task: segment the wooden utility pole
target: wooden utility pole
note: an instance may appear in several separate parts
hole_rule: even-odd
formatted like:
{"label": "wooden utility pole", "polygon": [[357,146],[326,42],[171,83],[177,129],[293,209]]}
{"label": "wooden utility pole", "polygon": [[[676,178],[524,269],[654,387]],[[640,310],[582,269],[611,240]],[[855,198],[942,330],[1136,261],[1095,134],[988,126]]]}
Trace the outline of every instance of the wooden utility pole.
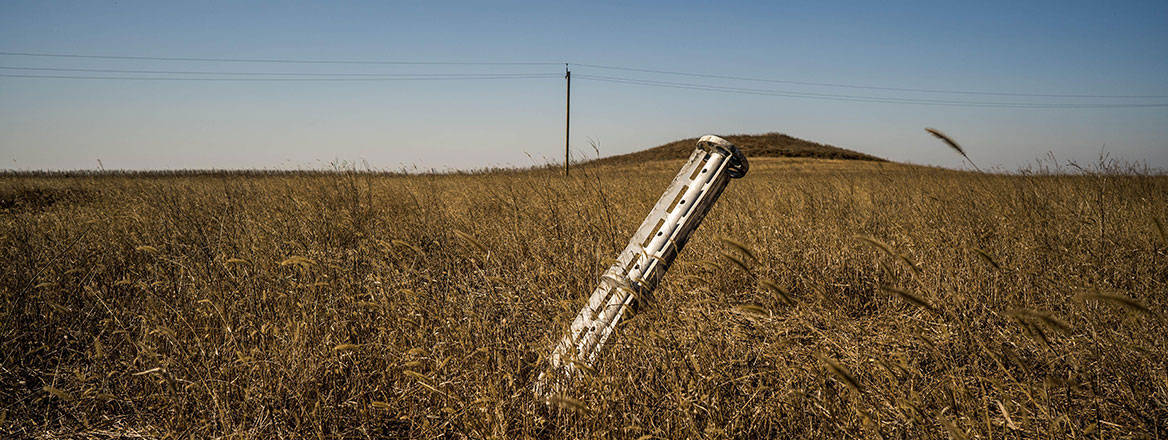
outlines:
{"label": "wooden utility pole", "polygon": [[565,134],[565,162],[564,164],[565,176],[569,176],[569,165],[570,153],[569,149],[570,117],[570,71],[566,62],[565,65],[566,93]]}

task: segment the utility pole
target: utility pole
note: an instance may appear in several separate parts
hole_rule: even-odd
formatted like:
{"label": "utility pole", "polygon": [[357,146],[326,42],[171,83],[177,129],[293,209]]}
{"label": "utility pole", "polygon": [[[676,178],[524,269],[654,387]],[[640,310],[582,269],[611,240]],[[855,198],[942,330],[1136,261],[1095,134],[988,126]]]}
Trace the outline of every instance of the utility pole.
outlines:
{"label": "utility pole", "polygon": [[565,63],[566,95],[565,129],[565,162],[564,164],[565,176],[569,176],[569,165],[570,153],[569,149],[570,117],[570,72],[568,63]]}

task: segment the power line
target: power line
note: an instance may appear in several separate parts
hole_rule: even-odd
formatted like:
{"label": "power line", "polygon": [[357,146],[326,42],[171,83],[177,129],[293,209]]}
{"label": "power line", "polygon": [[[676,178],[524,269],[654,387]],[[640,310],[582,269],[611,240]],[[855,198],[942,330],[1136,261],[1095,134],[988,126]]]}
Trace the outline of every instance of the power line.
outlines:
{"label": "power line", "polygon": [[[440,73],[268,72],[188,70],[150,70],[9,66],[0,66],[0,70],[35,72],[31,73],[0,73],[0,77],[14,78],[93,80],[164,81],[207,81],[288,82],[378,81],[531,79],[558,78],[559,74],[543,73]],[[794,90],[759,89],[726,85],[679,82],[615,76],[577,74],[578,79],[623,84],[741,94],[852,102],[998,108],[1153,108],[1168,107],[1168,103],[1152,103],[994,102],[949,99],[917,98],[822,93]],[[1048,94],[869,86],[839,83],[814,82],[673,71],[597,64],[571,63],[579,67],[716,79],[888,91],[972,95],[1087,99],[1116,98],[1139,99],[1168,98],[1168,95]],[[259,63],[316,64],[446,65],[451,66],[535,66],[569,64],[553,62],[496,62],[353,60],[195,57],[166,57],[123,55],[95,55],[64,53],[15,52],[0,51],[0,55],[86,59]],[[101,73],[111,75],[47,74],[43,72]]]}
{"label": "power line", "polygon": [[93,80],[120,80],[143,81],[173,81],[256,82],[325,82],[392,81],[448,80],[483,80],[506,79],[536,79],[561,78],[560,74],[493,74],[471,75],[452,77],[441,76],[389,77],[331,78],[217,78],[195,77],[149,77],[63,75],[13,74],[0,73],[0,77],[15,78],[58,79]]}
{"label": "power line", "polygon": [[846,95],[814,93],[780,90],[743,88],[703,84],[671,82],[619,77],[577,74],[577,78],[586,80],[625,84],[730,93],[766,96],[772,96],[854,102],[973,107],[1012,108],[1131,108],[1168,107],[1168,103],[1117,103],[1105,104],[1083,103],[1041,103],[1019,102],[988,102],[944,100]]}
{"label": "power line", "polygon": [[589,75],[576,75],[581,79],[606,82],[695,90],[768,96],[773,96],[853,102],[908,104],[977,107],[1034,108],[1112,108],[1143,107],[1168,107],[1168,103],[1127,103],[1117,104],[1043,103],[994,102],[959,101],[846,95],[823,94],[778,90],[740,88],[701,84],[669,82],[616,77]]}
{"label": "power line", "polygon": [[[458,73],[344,73],[294,72],[251,72],[229,71],[195,71],[173,70],[139,70],[117,69],[66,68],[15,66],[0,66],[0,70],[37,71],[64,72],[113,73],[140,74],[175,74],[253,76],[301,76],[324,77],[421,77],[426,76],[459,78],[457,77],[488,75],[538,75],[535,73],[476,73],[472,74]],[[537,74],[541,75],[554,75],[552,74]]]}
{"label": "power line", "polygon": [[[923,99],[827,94],[780,90],[742,88],[703,84],[670,82],[607,76],[576,74],[577,79],[624,84],[752,95],[867,103],[904,104],[990,108],[1018,108],[1027,109],[1062,108],[1157,108],[1168,107],[1168,103],[1111,103],[1107,104],[1081,103],[988,102]],[[329,77],[276,77],[272,78],[238,77],[215,78],[211,77],[59,75],[37,74],[18,74],[0,73],[0,77],[11,78],[89,80],[156,81],[255,82],[353,82],[459,80],[540,79],[562,78],[560,74],[387,74],[392,76]],[[130,73],[176,73],[179,71],[116,71]],[[113,69],[60,69],[67,71],[105,71]],[[187,72],[198,74],[227,74],[207,72]]]}
{"label": "power line", "polygon": [[135,56],[127,55],[99,55],[51,53],[17,52],[0,51],[0,55],[35,57],[66,58],[124,60],[180,61],[203,62],[260,63],[309,64],[348,64],[371,65],[558,65],[562,66],[563,62],[478,62],[456,61],[406,61],[384,60],[332,60],[308,59],[256,58],[186,57]]}
{"label": "power line", "polygon": [[[1063,98],[1112,99],[1168,99],[1168,95],[1135,95],[1030,93],[989,91],[876,86],[842,83],[820,82],[675,71],[623,66],[583,63],[569,63],[572,65],[589,68],[703,78],[841,88],[905,92],[966,95]],[[508,62],[490,61],[486,62],[466,61],[409,61],[387,60],[342,60],[275,58],[184,57],[143,56],[135,55],[94,55],[88,54],[0,51],[0,55],[13,56],[82,59],[174,61],[199,62],[313,64],[384,65],[438,65],[461,66],[544,66],[565,64],[561,62],[546,62],[526,61]],[[251,75],[251,73],[233,72],[221,72],[225,74]],[[213,74],[210,72],[182,72],[186,74]],[[356,74],[335,74],[339,76],[363,76]],[[160,72],[142,72],[143,73],[168,73]],[[314,74],[302,74],[309,77]]]}
{"label": "power line", "polygon": [[1153,99],[1168,98],[1168,95],[1112,95],[1090,94],[1057,94],[1001,92],[941,89],[870,86],[840,83],[815,82],[738,76],[672,71],[619,66],[576,63],[571,65],[600,69],[672,75],[717,79],[790,84],[799,85],[845,88],[874,90],[974,95],[1061,98],[1116,98],[1139,99]]}

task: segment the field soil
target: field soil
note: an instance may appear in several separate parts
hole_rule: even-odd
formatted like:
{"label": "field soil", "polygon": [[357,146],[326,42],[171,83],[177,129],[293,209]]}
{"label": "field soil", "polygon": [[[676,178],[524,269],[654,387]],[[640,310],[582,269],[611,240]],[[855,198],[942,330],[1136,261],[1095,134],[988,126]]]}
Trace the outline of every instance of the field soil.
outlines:
{"label": "field soil", "polygon": [[567,179],[552,169],[439,175],[387,175],[370,173],[0,176],[0,432],[11,438],[526,438],[1163,438],[1168,436],[1168,243],[1155,221],[1168,219],[1168,179],[1105,165],[1074,175],[988,175],[874,161],[752,158],[750,174],[731,183],[653,296],[621,325],[593,370],[548,402],[531,391],[548,352],[679,167],[681,160],[619,161],[580,168]]}

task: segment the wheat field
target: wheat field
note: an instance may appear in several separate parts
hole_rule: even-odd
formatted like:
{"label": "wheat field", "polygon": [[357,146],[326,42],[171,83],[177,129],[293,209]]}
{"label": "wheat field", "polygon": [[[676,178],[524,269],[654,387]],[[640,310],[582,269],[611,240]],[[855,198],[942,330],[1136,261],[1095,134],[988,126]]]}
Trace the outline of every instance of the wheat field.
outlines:
{"label": "wheat field", "polygon": [[1168,238],[1168,177],[1104,160],[1088,168],[1040,168],[1004,176],[889,163],[810,159],[752,159],[751,173],[732,182],[657,290],[618,330],[593,370],[548,400],[531,392],[546,355],[681,164],[676,161],[582,167],[566,178],[552,168],[409,175],[338,170],[308,173],[193,173],[57,175],[11,174],[0,177],[0,427],[7,438],[817,438],[1168,438]]}

